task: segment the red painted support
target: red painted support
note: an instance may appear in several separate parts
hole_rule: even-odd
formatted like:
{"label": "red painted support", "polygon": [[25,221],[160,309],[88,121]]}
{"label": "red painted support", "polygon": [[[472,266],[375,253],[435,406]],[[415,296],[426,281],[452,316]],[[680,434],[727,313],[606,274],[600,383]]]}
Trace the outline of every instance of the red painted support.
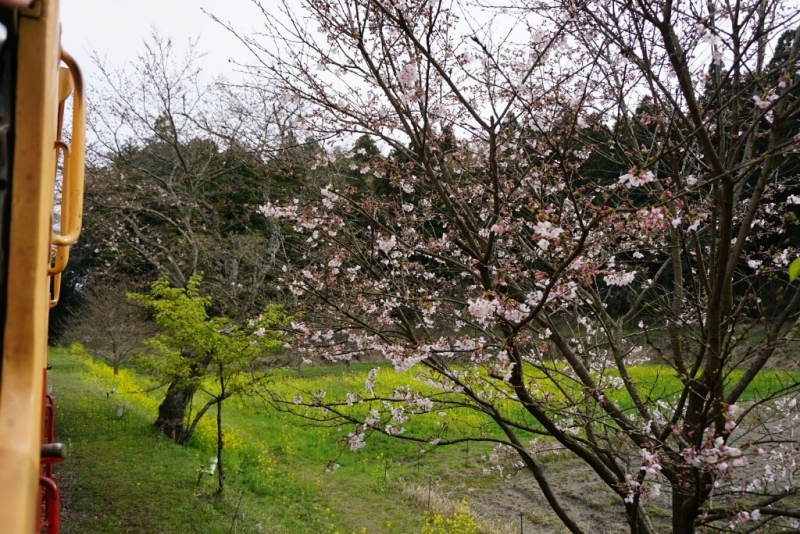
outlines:
{"label": "red painted support", "polygon": [[[55,407],[53,395],[47,394],[45,395],[44,416],[44,433],[43,444],[53,443],[55,439]],[[45,459],[42,459],[42,468],[44,477],[52,478],[52,464],[56,462],[45,462]]]}
{"label": "red painted support", "polygon": [[39,532],[41,533],[42,529],[46,529],[46,534],[59,534],[60,526],[60,491],[56,483],[50,478],[42,476],[40,479],[40,485],[43,489],[44,514],[45,518],[44,521],[40,521],[40,525]]}
{"label": "red painted support", "polygon": [[[38,533],[59,534],[60,526],[60,491],[52,476],[54,464],[62,461],[63,457],[45,455],[41,460],[41,474],[39,483],[42,494],[42,502],[38,520]],[[55,404],[54,397],[45,390],[42,420],[42,441],[44,445],[55,443]],[[47,380],[47,367],[44,371],[43,387],[46,388]]]}
{"label": "red painted support", "polygon": [[54,397],[49,394],[45,394],[45,401],[44,411],[45,421],[45,430],[44,443],[53,443],[55,439],[55,404]]}

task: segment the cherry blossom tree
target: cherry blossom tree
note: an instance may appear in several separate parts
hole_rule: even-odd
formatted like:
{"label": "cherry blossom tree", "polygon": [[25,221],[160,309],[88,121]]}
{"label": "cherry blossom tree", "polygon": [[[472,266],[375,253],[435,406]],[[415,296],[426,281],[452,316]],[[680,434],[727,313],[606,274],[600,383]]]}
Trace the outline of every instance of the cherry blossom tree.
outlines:
{"label": "cherry blossom tree", "polygon": [[282,242],[278,226],[256,215],[257,205],[280,195],[280,187],[273,184],[268,163],[274,152],[281,150],[290,131],[285,124],[294,112],[250,87],[212,79],[200,69],[202,58],[197,42],[192,42],[185,56],[179,56],[171,40],[154,32],[145,44],[143,53],[132,63],[116,70],[95,58],[101,77],[89,122],[94,139],[91,164],[87,180],[88,225],[87,234],[93,245],[91,255],[103,270],[149,280],[165,275],[175,287],[184,287],[192,274],[203,272],[204,289],[212,293],[219,312],[239,318],[258,312],[267,304],[275,268],[280,264]]}
{"label": "cherry blossom tree", "polygon": [[127,362],[134,356],[143,352],[145,339],[154,334],[154,325],[143,307],[127,299],[123,290],[112,285],[97,284],[89,288],[83,288],[83,301],[77,310],[73,310],[66,325],[63,342],[80,342],[93,356],[104,359],[113,369],[116,375],[121,365]]}
{"label": "cherry blossom tree", "polygon": [[[318,421],[345,420],[354,424],[348,443],[355,450],[374,432],[441,446],[473,440],[494,442],[514,452],[518,464],[535,478],[550,506],[571,533],[587,532],[552,488],[539,451],[543,442],[582,460],[619,500],[631,533],[657,533],[646,504],[649,499],[670,499],[672,532],[686,534],[701,528],[797,532],[797,457],[793,429],[797,422],[797,373],[766,370],[795,346],[800,292],[786,277],[786,267],[796,255],[796,148],[800,82],[796,72],[800,20],[790,1],[756,0],[717,3],[692,0],[507,0],[504,5],[437,0],[302,0],[261,6],[267,28],[256,37],[241,37],[254,54],[253,71],[279,100],[307,105],[294,127],[327,146],[318,168],[335,167],[334,149],[368,134],[385,153],[350,170],[390,182],[389,191],[364,191],[351,176],[331,172],[331,182],[292,202],[263,204],[264,217],[293,224],[298,252],[280,284],[300,299],[306,314],[295,326],[299,349],[342,362],[364,353],[384,355],[399,370],[416,369],[427,387],[376,394],[377,371],[345,400],[319,395],[284,399],[286,408]],[[413,417],[433,411],[475,411],[495,425],[496,434],[413,433]],[[661,379],[637,380],[636,370],[649,361]],[[774,378],[772,387],[755,387],[765,372]]]}

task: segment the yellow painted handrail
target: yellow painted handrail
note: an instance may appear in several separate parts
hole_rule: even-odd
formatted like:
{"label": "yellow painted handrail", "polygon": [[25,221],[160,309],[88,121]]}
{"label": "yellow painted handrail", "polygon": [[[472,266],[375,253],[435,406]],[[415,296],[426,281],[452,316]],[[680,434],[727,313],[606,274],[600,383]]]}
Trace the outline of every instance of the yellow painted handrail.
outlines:
{"label": "yellow painted handrail", "polygon": [[[55,146],[57,151],[61,151],[63,155],[62,176],[62,188],[60,216],[60,226],[63,229],[70,219],[70,212],[72,208],[69,196],[67,193],[70,189],[71,179],[71,154],[70,147],[61,141],[56,141]],[[54,245],[53,249],[53,265],[48,269],[48,274],[52,276],[64,271],[68,263],[69,257],[69,245]]]}
{"label": "yellow painted handrail", "polygon": [[60,229],[58,234],[53,234],[51,242],[58,246],[70,246],[79,238],[82,222],[86,139],[85,134],[86,112],[86,104],[83,78],[80,69],[72,56],[62,49],[61,54],[61,59],[68,67],[72,78],[74,91],[73,96],[72,130],[71,137],[71,148],[65,152],[62,193],[62,208]]}
{"label": "yellow painted handrail", "polygon": [[60,297],[61,274],[60,272],[51,277],[52,281],[51,296],[49,304],[50,309],[54,308],[58,304]]}

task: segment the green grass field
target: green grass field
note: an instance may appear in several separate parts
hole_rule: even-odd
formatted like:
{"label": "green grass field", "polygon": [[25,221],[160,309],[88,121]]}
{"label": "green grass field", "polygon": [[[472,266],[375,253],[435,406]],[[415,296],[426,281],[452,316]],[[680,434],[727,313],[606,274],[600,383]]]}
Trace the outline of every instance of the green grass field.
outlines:
{"label": "green grass field", "polygon": [[[266,532],[273,533],[382,533],[469,534],[481,532],[468,516],[459,516],[456,524],[427,514],[424,499],[407,490],[433,479],[468,479],[471,486],[489,489],[501,483],[496,477],[482,476],[478,459],[490,446],[436,448],[375,435],[366,447],[354,453],[343,442],[351,428],[313,426],[296,417],[270,409],[261,401],[232,398],[224,406],[226,490],[222,498],[214,495],[215,481],[205,475],[198,486],[198,468],[215,454],[215,419],[211,412],[201,422],[189,447],[179,447],[163,437],[152,425],[163,390],[153,390],[150,381],[131,367],[114,376],[111,368],[76,350],[50,349],[51,379],[57,401],[57,438],[69,445],[70,459],[57,467],[57,479],[64,490],[64,533],[158,533],[187,532],[220,533]],[[341,398],[349,391],[363,390],[366,373],[375,365],[359,364],[347,371],[339,367],[304,368],[302,372],[287,370],[276,373],[269,387],[289,399],[299,391],[306,397],[322,388],[328,391],[328,398]],[[410,421],[408,432],[426,436],[447,424],[453,434],[468,428],[471,433],[495,434],[497,430],[473,410],[453,410],[443,415],[435,411]],[[631,369],[632,377],[651,398],[670,398],[679,390],[679,381],[662,366],[642,366]],[[400,385],[427,388],[410,373],[398,374],[388,366],[379,372],[380,389],[386,392]],[[763,373],[746,395],[752,399],[779,388],[784,380],[794,377],[775,372]],[[120,420],[114,416],[119,403],[125,404],[125,416]],[[556,389],[542,379],[541,389],[555,393]],[[509,401],[508,411],[520,410],[517,404]],[[340,466],[333,472],[325,472],[334,463]]]}
{"label": "green grass field", "polygon": [[[57,404],[57,439],[68,444],[70,457],[56,468],[56,477],[64,492],[63,533],[160,533],[189,532],[215,533],[254,532],[283,533],[397,533],[420,532],[424,525],[425,509],[398,490],[398,480],[416,478],[416,462],[389,462],[387,458],[417,457],[415,447],[388,439],[358,454],[350,453],[339,441],[342,432],[309,426],[234,400],[226,405],[226,491],[222,498],[214,497],[215,481],[206,476],[197,486],[198,467],[214,454],[214,428],[213,413],[201,424],[190,447],[180,447],[163,438],[153,426],[159,393],[141,394],[148,381],[128,368],[115,377],[108,366],[71,353],[68,349],[50,349],[50,362],[54,367],[50,373]],[[324,473],[328,460],[334,460],[342,466],[335,473]],[[115,415],[118,402],[126,405],[124,417],[119,421]],[[419,476],[433,472],[426,457]],[[106,396],[112,387],[118,388],[115,394]]]}

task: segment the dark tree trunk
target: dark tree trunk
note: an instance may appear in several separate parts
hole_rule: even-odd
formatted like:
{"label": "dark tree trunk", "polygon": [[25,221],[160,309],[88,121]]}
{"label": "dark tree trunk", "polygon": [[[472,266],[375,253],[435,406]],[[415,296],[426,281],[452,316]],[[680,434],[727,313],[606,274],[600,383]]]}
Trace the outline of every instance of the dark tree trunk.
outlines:
{"label": "dark tree trunk", "polygon": [[158,409],[158,416],[155,425],[174,441],[180,444],[187,444],[192,434],[188,432],[185,426],[185,418],[186,410],[190,403],[196,391],[196,386],[188,385],[179,385],[174,382],[170,384],[165,397]]}
{"label": "dark tree trunk", "polygon": [[223,402],[227,397],[225,387],[225,382],[223,370],[223,366],[220,362],[219,367],[219,373],[220,395],[217,404],[217,448],[218,470],[218,494],[221,495],[224,489],[224,474],[223,457],[224,437],[222,425],[222,408]]}
{"label": "dark tree trunk", "polygon": [[115,376],[118,375],[118,372],[121,361],[116,342],[112,342],[112,363],[113,373]]}
{"label": "dark tree trunk", "polygon": [[222,415],[221,413],[222,409],[222,401],[220,400],[217,405],[217,447],[218,469],[218,494],[222,494],[224,490],[224,482],[223,451],[224,442],[223,444]]}
{"label": "dark tree trunk", "polygon": [[[178,444],[184,445],[188,443],[192,436],[195,426],[186,424],[186,410],[192,401],[198,385],[194,385],[195,379],[202,377],[210,361],[210,356],[205,356],[202,360],[193,362],[189,368],[188,383],[177,379],[170,384],[165,397],[158,409],[158,416],[155,425]],[[192,351],[182,354],[189,359],[195,359],[196,355]]]}
{"label": "dark tree trunk", "polygon": [[672,514],[673,534],[695,534],[695,521],[697,517],[698,508],[694,495],[685,493],[681,491],[673,485],[672,494]]}
{"label": "dark tree trunk", "polygon": [[634,503],[625,503],[627,522],[629,526],[630,530],[630,534],[640,534],[638,512],[638,502]]}

